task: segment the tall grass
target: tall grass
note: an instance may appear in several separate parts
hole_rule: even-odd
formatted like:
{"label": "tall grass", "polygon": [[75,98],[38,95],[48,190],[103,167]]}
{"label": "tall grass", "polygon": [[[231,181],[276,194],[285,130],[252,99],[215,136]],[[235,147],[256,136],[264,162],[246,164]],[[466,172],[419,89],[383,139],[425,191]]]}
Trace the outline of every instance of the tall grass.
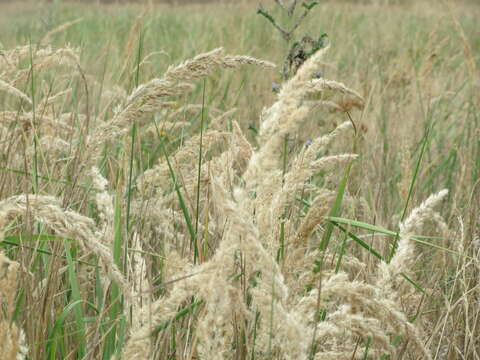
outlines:
{"label": "tall grass", "polygon": [[480,175],[478,44],[475,23],[480,8],[464,2],[451,6],[423,2],[398,5],[377,2],[362,5],[328,3],[319,7],[312,20],[302,25],[311,33],[327,32],[331,43],[308,59],[292,77],[272,92],[271,82],[279,82],[286,47],[249,5],[84,7],[80,5],[34,4],[6,8],[0,15],[0,311],[0,352],[7,359],[132,359],[475,359],[479,357],[478,302]]}

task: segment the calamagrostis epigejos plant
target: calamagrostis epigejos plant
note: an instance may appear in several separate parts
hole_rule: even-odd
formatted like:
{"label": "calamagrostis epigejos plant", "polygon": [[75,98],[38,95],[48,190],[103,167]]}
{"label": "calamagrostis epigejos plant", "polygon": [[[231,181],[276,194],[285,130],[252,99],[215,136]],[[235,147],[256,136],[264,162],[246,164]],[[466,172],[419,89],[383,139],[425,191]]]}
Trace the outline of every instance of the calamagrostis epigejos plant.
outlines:
{"label": "calamagrostis epigejos plant", "polygon": [[[426,358],[430,357],[417,326],[409,322],[398,301],[402,295],[394,286],[388,296],[384,293],[385,283],[380,281],[368,283],[352,280],[345,272],[337,272],[327,267],[320,273],[312,272],[313,264],[305,261],[319,256],[313,231],[321,225],[335,195],[334,189],[316,186],[309,179],[319,171],[333,172],[339,165],[355,160],[356,154],[325,155],[329,144],[350,129],[350,122],[342,124],[329,134],[313,139],[292,159],[284,174],[279,156],[285,135],[298,131],[312,109],[322,102],[310,100],[312,95],[320,98],[337,94],[364,101],[358,93],[335,81],[312,78],[326,50],[321,50],[308,60],[282,88],[275,103],[263,113],[258,148],[253,148],[246,139],[237,123],[233,121],[233,131],[226,134],[207,129],[205,140],[207,148],[216,135],[224,139],[224,151],[205,162],[199,172],[204,191],[200,196],[200,219],[208,219],[197,235],[200,244],[216,244],[213,255],[197,266],[186,258],[179,272],[164,281],[180,279],[161,297],[152,303],[149,323],[133,330],[124,352],[124,358],[150,359],[156,353],[153,337],[155,327],[170,320],[194,299],[202,302],[189,351],[204,359],[233,359],[240,335],[246,352],[257,358],[307,359],[360,358],[364,354],[353,355],[358,338],[369,336],[371,341],[368,358],[376,358],[384,354],[397,355],[400,350],[391,344],[394,336],[404,336],[418,354]],[[144,194],[153,194],[146,189],[153,188],[159,212],[164,213],[171,207],[173,212],[179,212],[167,187],[169,166],[162,162],[139,178],[139,186]],[[172,155],[171,162],[182,176],[180,180],[187,195],[195,192],[197,169],[187,166],[196,158],[192,146],[200,140],[194,137]],[[410,238],[412,219],[433,212],[432,208],[445,194],[441,193],[422,204],[402,226],[398,250],[392,261],[394,265],[407,254],[412,258]],[[302,192],[312,198],[311,209],[301,221],[290,214],[300,211],[296,197]],[[167,262],[170,256],[178,258],[174,236],[165,236]],[[348,267],[362,269],[362,264],[353,257],[344,257]],[[283,242],[283,256],[278,247],[280,236]],[[325,312],[323,321],[317,321],[322,308]],[[355,204],[355,199],[347,194],[346,201]],[[315,287],[319,280],[322,284],[320,292]],[[392,265],[380,265],[380,270]]]}
{"label": "calamagrostis epigejos plant", "polygon": [[12,320],[15,309],[15,296],[18,284],[19,264],[7,258],[4,254],[0,252],[0,353],[3,359],[8,360],[16,360],[25,359],[28,351],[25,342],[25,335],[22,329],[18,327]]}
{"label": "calamagrostis epigejos plant", "polygon": [[[413,231],[427,219],[446,227],[432,208],[445,196],[443,192],[428,199],[401,224],[397,249],[390,263],[380,263],[374,279],[361,281],[356,277],[367,267],[354,255],[345,255],[339,268],[326,264],[319,272],[314,266],[315,260],[332,256],[332,250],[319,251],[319,235],[336,195],[338,169],[356,160],[357,154],[337,150],[336,141],[352,133],[351,122],[344,122],[327,134],[312,134],[311,140],[288,158],[280,158],[286,137],[297,133],[307,121],[314,121],[313,110],[335,106],[335,97],[363,106],[363,97],[340,82],[315,77],[327,49],[321,49],[309,58],[281,88],[274,103],[262,113],[257,146],[250,144],[232,110],[219,114],[200,135],[193,133],[173,149],[165,150],[158,162],[136,178],[136,191],[119,181],[117,192],[131,195],[131,215],[142,221],[128,222],[122,271],[115,265],[112,252],[114,237],[116,209],[108,182],[97,168],[104,147],[121,140],[134,123],[141,135],[153,133],[156,141],[164,141],[156,122],[151,126],[151,116],[161,117],[169,128],[183,127],[186,122],[179,121],[179,98],[192,90],[194,80],[208,76],[216,68],[235,68],[246,63],[271,67],[270,63],[244,56],[229,56],[217,49],[170,68],[164,75],[139,86],[128,96],[114,96],[121,103],[111,117],[109,110],[101,110],[107,121],[93,123],[86,133],[76,131],[67,114],[54,116],[50,105],[70,92],[61,90],[34,103],[45,108],[45,112],[33,111],[33,101],[15,85],[26,79],[27,69],[1,74],[0,90],[21,101],[23,107],[19,112],[3,111],[0,115],[12,123],[20,120],[33,127],[42,126],[40,140],[33,145],[52,148],[49,155],[63,161],[58,150],[70,143],[85,145],[77,159],[79,169],[87,169],[95,189],[90,198],[96,205],[98,221],[64,208],[56,197],[37,195],[22,195],[10,197],[0,202],[0,231],[7,231],[21,218],[33,219],[42,227],[62,237],[78,241],[83,250],[100,258],[100,277],[108,276],[120,286],[125,296],[122,311],[129,331],[122,357],[143,359],[162,358],[170,335],[166,329],[186,308],[195,311],[182,335],[185,342],[183,355],[203,359],[232,359],[236,356],[261,359],[325,359],[378,358],[383,355],[398,356],[406,346],[418,356],[431,358],[419,324],[409,322],[402,304],[413,291],[403,276],[412,277],[411,268],[416,254],[412,241]],[[37,70],[47,69],[54,59],[78,66],[76,53],[48,48],[35,50]],[[148,255],[160,252],[163,267],[155,281],[148,275],[155,269]],[[29,53],[29,47],[6,53],[12,64],[19,64]],[[359,205],[360,199],[347,192],[343,203],[352,208]],[[368,336],[369,353],[355,352],[357,344]],[[330,176],[330,181],[316,182],[318,173]],[[26,154],[32,157],[36,154],[36,146],[27,149]],[[206,157],[198,162],[200,144]],[[228,131],[223,123],[225,118],[232,118]],[[78,114],[79,122],[87,122],[87,115]],[[403,339],[402,348],[393,344],[397,338]],[[201,108],[184,105],[182,111]],[[193,247],[198,254],[191,260]]]}

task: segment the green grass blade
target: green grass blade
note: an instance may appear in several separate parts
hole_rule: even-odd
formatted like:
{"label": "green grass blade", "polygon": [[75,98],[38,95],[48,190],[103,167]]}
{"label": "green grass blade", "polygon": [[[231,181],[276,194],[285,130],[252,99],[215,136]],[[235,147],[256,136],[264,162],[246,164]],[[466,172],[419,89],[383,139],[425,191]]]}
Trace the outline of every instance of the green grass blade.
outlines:
{"label": "green grass blade", "polygon": [[[327,219],[332,222],[338,224],[344,224],[375,232],[393,236],[397,236],[397,233],[393,231],[374,225],[354,220],[336,217],[328,217]],[[448,252],[455,255],[462,256],[462,254],[450,249],[434,244],[422,240],[420,239],[424,239],[437,238],[435,237],[424,236],[418,235],[413,235],[411,240],[416,242],[422,245],[428,246],[436,249]],[[445,240],[451,240],[446,238],[439,238]]]}
{"label": "green grass blade", "polygon": [[[60,314],[61,315],[57,318],[53,327],[49,332],[47,340],[46,348],[47,352],[47,358],[54,360],[58,358],[57,353],[57,348],[59,343],[64,337],[64,327],[65,319],[73,312],[75,312],[77,307],[81,307],[82,302],[83,302],[96,312],[99,313],[98,309],[92,304],[88,302],[81,300],[77,300],[72,302],[65,307]],[[83,321],[85,324],[85,317]]]}
{"label": "green grass blade", "polygon": [[413,286],[419,291],[426,295],[427,295],[426,291],[417,283],[414,281],[404,273],[403,272],[399,274],[408,282]]}
{"label": "green grass blade", "polygon": [[376,232],[394,236],[396,235],[396,232],[374,225],[354,220],[331,216],[330,216],[326,219],[328,220],[335,223],[348,225],[360,228],[374,232]]}
{"label": "green grass blade", "polygon": [[[330,212],[330,217],[336,217],[340,214],[341,210],[341,205],[345,194],[346,188],[348,182],[349,176],[353,163],[351,160],[346,167],[341,181],[338,187],[337,194],[335,201],[332,208]],[[333,222],[329,222],[327,225],[319,247],[323,251],[327,249],[333,232],[334,226]]]}
{"label": "green grass blade", "polygon": [[83,319],[84,317],[84,312],[83,308],[81,304],[82,300],[80,292],[73,259],[70,244],[68,241],[64,241],[64,246],[67,259],[67,266],[68,278],[71,291],[71,303],[74,303],[75,332],[78,344],[78,358],[83,358],[86,353],[86,331]]}
{"label": "green grass blade", "polygon": [[383,256],[375,250],[368,244],[362,240],[353,233],[349,231],[345,228],[340,225],[340,224],[334,222],[330,222],[338,228],[361,246],[366,249],[369,253],[373,255],[379,259],[383,261],[385,260]]}
{"label": "green grass blade", "polygon": [[179,320],[190,313],[192,313],[195,309],[197,307],[204,303],[204,301],[202,300],[197,300],[192,303],[181,310],[171,319],[163,322],[156,326],[154,330],[153,330],[151,334],[152,336],[156,336],[160,331],[164,330],[174,322]]}
{"label": "green grass blade", "polygon": [[[386,262],[386,259],[378,252],[372,248],[372,247],[362,240],[357,236],[340,225],[338,223],[332,222],[333,225],[337,227],[343,232],[346,234],[353,240],[363,247],[371,254],[381,260],[385,262]],[[402,273],[400,275],[417,289],[423,293],[426,293],[424,289],[418,284],[411,279],[406,275],[406,274]]]}

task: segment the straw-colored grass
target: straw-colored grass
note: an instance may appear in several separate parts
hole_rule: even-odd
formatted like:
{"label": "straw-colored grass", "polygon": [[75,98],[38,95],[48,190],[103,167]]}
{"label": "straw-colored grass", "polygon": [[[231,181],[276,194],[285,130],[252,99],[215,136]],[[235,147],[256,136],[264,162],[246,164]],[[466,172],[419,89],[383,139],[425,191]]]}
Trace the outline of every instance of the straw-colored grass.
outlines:
{"label": "straw-colored grass", "polygon": [[301,31],[329,34],[329,44],[309,58],[292,77],[271,89],[272,82],[280,83],[280,72],[287,47],[249,3],[172,6],[136,5],[112,6],[47,3],[0,7],[0,355],[10,359],[480,359],[478,286],[480,237],[479,46],[475,24],[480,8],[468,2],[441,4],[426,1],[391,4],[386,1],[353,3],[332,1],[322,5]]}

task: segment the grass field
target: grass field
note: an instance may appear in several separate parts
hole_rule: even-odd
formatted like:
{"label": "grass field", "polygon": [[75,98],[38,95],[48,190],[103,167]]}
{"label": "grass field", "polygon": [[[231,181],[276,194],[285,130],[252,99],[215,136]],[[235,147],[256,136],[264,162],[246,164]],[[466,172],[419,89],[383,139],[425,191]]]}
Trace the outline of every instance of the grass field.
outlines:
{"label": "grass field", "polygon": [[[293,40],[288,44],[265,18],[257,14],[256,2],[173,5],[86,5],[60,2],[0,3],[0,355],[10,359],[480,359],[480,77],[479,73],[480,35],[480,6],[470,1],[379,1],[328,1],[313,8],[293,36],[328,34],[328,40],[286,79],[280,73]],[[263,7],[282,25],[292,26],[305,9],[299,7],[293,19],[273,1],[263,1]]]}

